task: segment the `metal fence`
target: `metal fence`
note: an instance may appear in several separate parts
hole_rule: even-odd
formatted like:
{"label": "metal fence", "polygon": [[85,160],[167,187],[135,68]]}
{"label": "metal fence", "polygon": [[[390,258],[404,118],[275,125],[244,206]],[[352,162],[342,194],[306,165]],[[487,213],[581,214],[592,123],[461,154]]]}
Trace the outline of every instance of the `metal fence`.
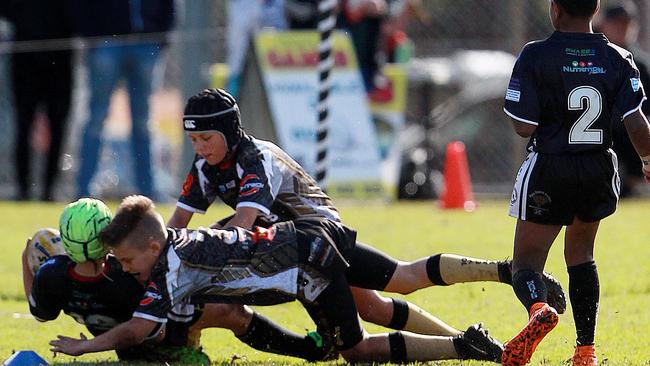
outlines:
{"label": "metal fence", "polygon": [[[500,98],[503,92],[503,81],[488,78],[483,81],[436,88],[431,94],[422,93],[422,84],[414,83],[410,86],[407,119],[412,124],[433,127],[427,135],[440,150],[448,140],[461,139],[466,142],[473,180],[478,191],[486,193],[508,194],[515,171],[523,154],[522,143],[514,137],[501,110]],[[188,149],[177,123],[183,101],[197,90],[210,84],[208,69],[212,63],[225,61],[226,50],[225,45],[227,10],[225,0],[177,0],[178,14],[177,23],[165,55],[164,82],[153,98],[152,127],[154,134],[154,151],[157,182],[164,196],[173,197],[178,193],[178,179],[188,168],[187,159]],[[415,62],[467,62],[467,52],[464,57],[460,50],[492,50],[514,54],[529,40],[544,38],[551,32],[547,0],[422,0],[422,6],[425,16],[411,21],[407,31],[415,46]],[[128,133],[128,115],[118,109],[125,105],[124,92],[115,96],[110,120],[106,128],[107,142],[102,164],[96,180],[98,192],[117,196],[132,190],[124,135]],[[7,45],[11,38],[10,27],[5,23],[0,23],[0,96],[0,184],[0,198],[12,197],[14,191],[13,149],[14,123],[9,81]],[[76,83],[62,166],[63,170],[57,185],[56,196],[61,199],[72,198],[75,193],[74,181],[80,132],[87,113],[87,93],[81,48],[76,69]],[[649,31],[650,5],[641,0],[637,0],[640,10],[640,44],[646,47],[650,42]],[[33,179],[37,187],[39,174],[37,165]],[[463,108],[463,102],[472,103],[472,108]],[[37,162],[42,160],[41,152],[34,157]],[[83,47],[83,43],[75,42],[76,47]],[[115,156],[124,157],[124,161],[116,160]]]}

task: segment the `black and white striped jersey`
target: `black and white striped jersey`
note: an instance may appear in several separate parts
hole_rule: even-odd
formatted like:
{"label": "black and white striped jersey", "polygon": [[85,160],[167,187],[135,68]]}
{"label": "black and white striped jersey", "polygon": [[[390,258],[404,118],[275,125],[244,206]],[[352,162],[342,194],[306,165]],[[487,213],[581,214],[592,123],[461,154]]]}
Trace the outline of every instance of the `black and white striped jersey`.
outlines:
{"label": "black and white striped jersey", "polygon": [[154,268],[144,296],[133,316],[166,323],[166,315],[173,305],[185,302],[202,303],[214,302],[268,305],[295,300],[298,291],[299,269],[298,247],[293,222],[282,223],[283,230],[277,232],[275,227],[261,233],[268,239],[260,240],[258,233],[234,227],[221,230],[201,228],[197,230],[179,229],[168,229],[168,241]]}
{"label": "black and white striped jersey", "polygon": [[277,215],[280,221],[290,220],[302,216],[314,215],[340,221],[339,215],[331,200],[318,186],[313,178],[296,162],[286,153],[273,143],[246,136],[238,146],[233,157],[213,166],[207,164],[206,160],[197,155],[187,176],[177,206],[195,213],[204,213],[218,196],[223,202],[234,209],[238,207],[252,207],[267,215]]}

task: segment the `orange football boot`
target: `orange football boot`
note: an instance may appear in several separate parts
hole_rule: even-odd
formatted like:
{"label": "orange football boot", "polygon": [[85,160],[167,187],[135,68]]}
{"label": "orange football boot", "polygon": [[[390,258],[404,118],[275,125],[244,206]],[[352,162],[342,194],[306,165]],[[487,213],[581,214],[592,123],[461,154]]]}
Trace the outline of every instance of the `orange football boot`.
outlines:
{"label": "orange football boot", "polygon": [[572,358],[572,366],[597,366],[597,359],[595,351],[595,345],[586,345],[582,346],[576,346],[574,354]]}
{"label": "orange football boot", "polygon": [[557,325],[559,318],[556,310],[544,302],[539,302],[532,305],[528,324],[513,338],[505,344],[501,362],[505,366],[522,366],[529,362],[537,346],[546,335]]}

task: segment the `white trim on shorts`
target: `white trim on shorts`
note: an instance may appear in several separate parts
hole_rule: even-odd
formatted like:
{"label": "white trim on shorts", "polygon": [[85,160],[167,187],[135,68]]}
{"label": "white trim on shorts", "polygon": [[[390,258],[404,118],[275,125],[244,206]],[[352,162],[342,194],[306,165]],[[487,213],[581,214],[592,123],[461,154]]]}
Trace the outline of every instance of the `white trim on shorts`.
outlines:
{"label": "white trim on shorts", "polygon": [[527,196],[529,179],[537,160],[538,152],[530,152],[526,160],[522,164],[517,175],[513,191],[513,197],[515,194],[517,199],[511,202],[509,212],[509,216],[523,220],[526,220],[526,216]]}
{"label": "white trim on shorts", "polygon": [[614,150],[610,148],[610,149],[606,150],[610,153],[614,170],[614,173],[612,177],[612,182],[611,186],[614,194],[616,197],[617,201],[616,205],[618,209],[618,202],[620,198],[620,178],[618,168],[618,159],[617,155]]}

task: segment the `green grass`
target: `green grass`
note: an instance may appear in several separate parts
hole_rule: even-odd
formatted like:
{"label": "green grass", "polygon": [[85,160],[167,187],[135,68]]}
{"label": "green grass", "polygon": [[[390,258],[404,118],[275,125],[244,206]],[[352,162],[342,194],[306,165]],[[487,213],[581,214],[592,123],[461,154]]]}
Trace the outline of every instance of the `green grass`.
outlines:
{"label": "green grass", "polygon": [[[601,281],[601,307],[598,324],[597,343],[599,360],[605,365],[650,365],[647,331],[650,327],[650,313],[646,307],[650,300],[650,229],[648,225],[649,201],[622,202],[617,213],[603,222],[598,236],[596,253]],[[433,203],[369,204],[344,204],[340,206],[344,222],[358,229],[360,240],[373,245],[400,259],[410,260],[441,252],[455,253],[487,258],[500,259],[511,256],[514,220],[507,216],[507,201],[482,202],[475,213],[439,210]],[[0,202],[0,232],[3,238],[0,262],[0,361],[8,358],[13,350],[32,349],[53,363],[114,363],[116,359],[112,352],[85,355],[76,359],[62,354],[53,359],[46,343],[58,334],[75,335],[85,329],[63,314],[54,322],[40,323],[25,315],[29,310],[23,296],[19,257],[26,237],[42,227],[56,227],[62,204],[49,204]],[[422,290],[406,298],[460,329],[479,321],[484,322],[494,336],[505,341],[519,330],[526,320],[526,313],[515,297],[510,287],[492,283],[478,283]],[[299,362],[294,359],[265,354],[251,349],[238,341],[227,330],[204,330],[202,343],[215,363],[241,363],[278,364]],[[541,344],[532,361],[532,365],[553,365],[566,364],[572,352],[575,337],[570,307],[557,327]],[[315,328],[299,304],[293,303],[276,307],[258,308],[264,314],[293,330],[301,332]],[[567,277],[562,255],[562,241],[558,240],[551,252],[547,267],[567,287]],[[206,225],[230,212],[226,207],[215,207],[207,215],[196,217],[191,226]],[[480,363],[440,362],[441,365],[476,365]],[[172,206],[160,208],[165,218],[170,214]],[[369,324],[366,328],[372,332],[385,331]]]}

